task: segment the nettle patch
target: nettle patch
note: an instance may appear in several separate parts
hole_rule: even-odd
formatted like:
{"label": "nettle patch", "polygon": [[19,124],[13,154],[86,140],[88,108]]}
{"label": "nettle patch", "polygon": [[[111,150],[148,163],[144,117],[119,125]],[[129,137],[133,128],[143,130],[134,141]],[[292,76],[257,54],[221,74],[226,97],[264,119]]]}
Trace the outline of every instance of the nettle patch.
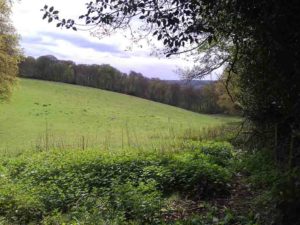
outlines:
{"label": "nettle patch", "polygon": [[197,199],[205,199],[228,194],[232,175],[230,165],[233,158],[233,149],[231,145],[224,142],[214,143],[186,142],[182,147],[182,151],[167,151],[163,153],[153,152],[139,152],[135,150],[117,153],[102,152],[98,150],[74,151],[52,151],[36,153],[29,156],[25,154],[15,158],[2,160],[0,168],[0,218],[3,218],[4,224],[14,223],[18,224],[37,223],[52,224],[81,221],[90,224],[96,221],[107,221],[111,224],[116,223],[124,223],[132,221],[145,224],[159,223],[162,218],[162,213],[168,211],[166,204],[166,199],[175,194],[182,198]]}

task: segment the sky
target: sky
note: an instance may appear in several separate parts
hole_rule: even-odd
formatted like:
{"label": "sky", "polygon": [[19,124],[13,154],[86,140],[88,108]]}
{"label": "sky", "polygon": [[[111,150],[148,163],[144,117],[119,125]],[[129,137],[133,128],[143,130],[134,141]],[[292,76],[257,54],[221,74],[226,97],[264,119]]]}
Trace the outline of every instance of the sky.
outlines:
{"label": "sky", "polygon": [[[60,16],[66,18],[76,18],[85,12],[85,0],[23,0],[14,2],[13,9],[12,20],[17,31],[21,38],[20,43],[25,55],[30,56],[38,57],[42,55],[53,55],[60,59],[67,60],[71,60],[77,63],[92,64],[109,64],[123,72],[127,73],[131,70],[142,73],[145,77],[173,80],[180,79],[180,76],[175,72],[179,69],[187,68],[192,66],[193,62],[177,57],[167,58],[163,56],[159,57],[151,55],[153,49],[145,42],[142,42],[138,45],[133,45],[132,41],[124,36],[121,32],[100,39],[91,35],[89,31],[76,31],[56,28],[56,23],[48,23],[42,19],[43,14],[40,10],[46,4],[60,11]],[[131,46],[131,50],[127,49]]]}

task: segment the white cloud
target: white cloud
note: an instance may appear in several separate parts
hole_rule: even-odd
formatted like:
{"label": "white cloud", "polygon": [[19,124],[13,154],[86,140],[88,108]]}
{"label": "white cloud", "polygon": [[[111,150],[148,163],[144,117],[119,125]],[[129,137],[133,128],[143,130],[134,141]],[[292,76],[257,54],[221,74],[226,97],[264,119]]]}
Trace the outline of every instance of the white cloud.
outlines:
{"label": "white cloud", "polygon": [[[86,31],[75,31],[56,28],[55,23],[49,24],[42,19],[43,14],[40,10],[46,4],[50,6],[54,6],[57,10],[61,11],[61,16],[68,18],[76,18],[84,12],[85,8],[85,1],[75,0],[22,0],[14,3],[12,19],[17,30],[21,37],[21,45],[26,55],[37,57],[43,55],[53,55],[60,59],[66,59],[75,61],[76,63],[95,64],[109,64],[125,73],[131,70],[142,73],[148,77],[157,77],[163,79],[181,79],[175,72],[178,68],[185,68],[193,66],[193,62],[177,57],[166,58],[164,57],[158,58],[154,56],[150,56],[151,48],[146,41],[142,41],[142,48],[133,44],[130,40],[124,37],[124,32],[120,32],[104,38],[100,39],[91,35]],[[127,50],[130,45],[132,47],[131,52]]]}
{"label": "white cloud", "polygon": [[53,5],[56,9],[62,11],[61,16],[69,18],[75,18],[84,12],[84,1],[66,0],[24,0],[14,3],[12,19],[17,30],[21,37],[21,45],[24,50],[25,54],[37,57],[42,55],[51,54],[61,59],[67,59],[75,61],[77,63],[94,64],[109,64],[124,72],[128,72],[132,70],[140,72],[149,77],[158,77],[162,79],[179,79],[179,77],[174,71],[179,67],[184,67],[191,66],[193,63],[177,58],[158,58],[150,56],[151,48],[147,45],[146,41],[142,42],[143,47],[133,46],[132,51],[125,51],[132,43],[120,33],[100,39],[92,36],[88,32],[67,30],[56,28],[55,23],[49,24],[41,18],[43,14],[40,10],[45,4],[49,5]]}

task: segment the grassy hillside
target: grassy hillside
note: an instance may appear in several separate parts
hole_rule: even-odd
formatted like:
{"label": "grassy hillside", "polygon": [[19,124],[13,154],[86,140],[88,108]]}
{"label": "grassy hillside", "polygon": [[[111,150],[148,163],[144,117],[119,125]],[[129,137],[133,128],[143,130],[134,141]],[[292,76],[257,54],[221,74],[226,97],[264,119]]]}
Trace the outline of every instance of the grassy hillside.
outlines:
{"label": "grassy hillside", "polygon": [[81,148],[100,146],[109,149],[118,147],[155,145],[166,142],[166,140],[175,139],[185,134],[200,131],[201,129],[237,120],[236,118],[217,116],[202,115],[174,107],[130,96],[102,90],[72,85],[27,79],[21,79],[10,102],[0,105],[0,152],[11,153],[31,149],[60,147]]}
{"label": "grassy hillside", "polygon": [[[230,208],[230,196],[235,196],[231,189],[238,160],[233,146],[228,141],[234,127],[214,128],[240,119],[231,117],[202,115],[174,107],[116,93],[90,88],[59,83],[22,79],[10,102],[0,105],[0,224],[6,225],[19,224],[41,224],[45,225],[64,224],[119,224],[123,225],[154,224],[204,224],[255,224],[249,222],[248,217],[240,216],[240,212]],[[215,140],[200,140],[201,135],[209,139],[217,136],[220,131],[225,132]]]}

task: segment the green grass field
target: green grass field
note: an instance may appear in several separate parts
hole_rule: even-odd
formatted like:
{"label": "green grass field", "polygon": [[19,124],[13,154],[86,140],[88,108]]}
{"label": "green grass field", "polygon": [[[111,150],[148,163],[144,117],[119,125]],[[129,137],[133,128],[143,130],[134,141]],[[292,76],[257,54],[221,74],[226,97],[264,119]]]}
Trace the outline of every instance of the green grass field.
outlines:
{"label": "green grass field", "polygon": [[163,143],[167,140],[177,138],[189,132],[201,132],[202,129],[238,120],[237,118],[218,116],[203,115],[178,108],[134,97],[112,92],[96,89],[72,85],[59,83],[26,79],[21,79],[12,97],[11,102],[0,104],[0,153],[20,152],[28,149],[49,148],[78,148],[95,147],[111,149],[129,146],[143,147]]}

